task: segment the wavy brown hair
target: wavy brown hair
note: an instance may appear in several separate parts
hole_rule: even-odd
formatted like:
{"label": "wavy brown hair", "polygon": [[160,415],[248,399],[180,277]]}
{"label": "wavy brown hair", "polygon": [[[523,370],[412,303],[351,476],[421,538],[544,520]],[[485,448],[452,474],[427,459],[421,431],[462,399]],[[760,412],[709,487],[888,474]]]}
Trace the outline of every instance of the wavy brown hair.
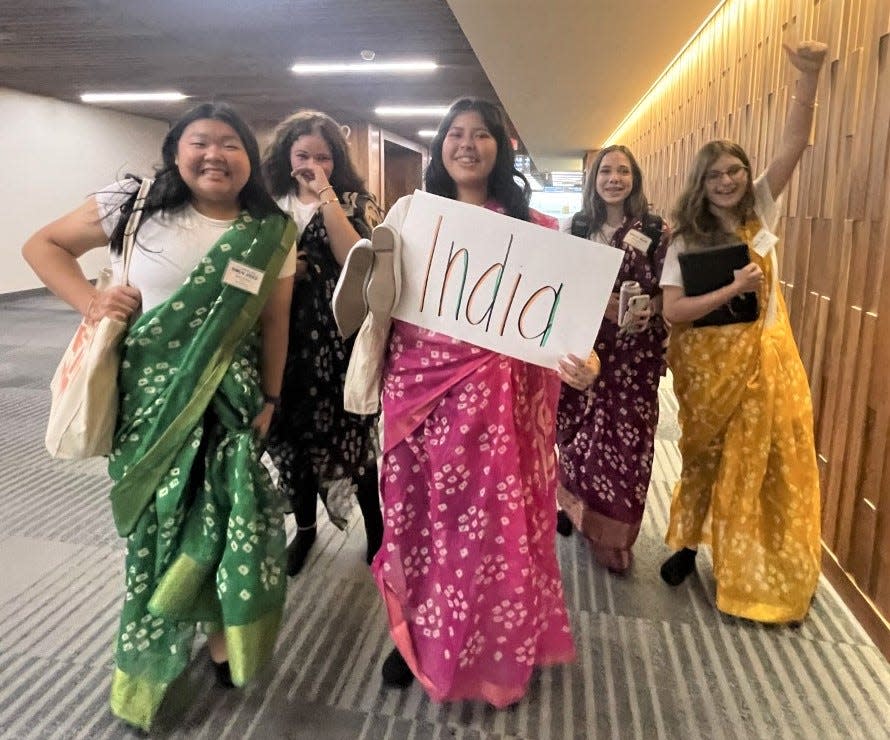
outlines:
{"label": "wavy brown hair", "polygon": [[623,203],[625,216],[633,218],[640,218],[649,211],[649,203],[643,192],[643,177],[641,169],[632,153],[625,145],[611,145],[600,150],[591,165],[583,191],[583,205],[581,214],[589,225],[588,237],[599,230],[605,222],[607,217],[606,204],[596,190],[596,180],[603,158],[607,155],[616,151],[625,155],[630,163],[632,175],[632,190]]}
{"label": "wavy brown hair", "polygon": [[740,145],[728,140],[712,140],[703,146],[696,155],[684,188],[677,201],[672,215],[674,226],[673,237],[680,237],[693,246],[697,244],[704,246],[723,243],[732,236],[726,233],[719,219],[711,211],[705,188],[705,178],[707,173],[719,157],[726,154],[736,157],[745,165],[747,173],[746,192],[735,208],[735,215],[743,222],[753,216],[754,202],[753,182],[749,158]]}
{"label": "wavy brown hair", "polygon": [[272,141],[264,152],[262,170],[270,193],[277,198],[297,189],[291,174],[290,152],[294,142],[303,135],[317,135],[324,139],[332,154],[333,166],[330,183],[339,199],[346,192],[366,193],[365,185],[350,158],[345,136],[339,124],[326,114],[315,110],[300,110],[279,123],[275,128]]}

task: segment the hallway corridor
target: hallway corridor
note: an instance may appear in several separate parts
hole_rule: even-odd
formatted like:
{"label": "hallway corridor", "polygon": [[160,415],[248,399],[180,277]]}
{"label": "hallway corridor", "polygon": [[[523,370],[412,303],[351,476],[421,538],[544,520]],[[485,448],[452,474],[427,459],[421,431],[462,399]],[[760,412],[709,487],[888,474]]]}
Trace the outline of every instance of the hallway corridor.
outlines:
{"label": "hallway corridor", "polygon": [[[679,472],[675,399],[666,383],[662,390],[662,418],[648,509],[630,576],[618,579],[593,564],[581,537],[556,538],[579,659],[572,665],[537,672],[526,698],[511,710],[497,711],[476,702],[436,706],[416,684],[402,692],[381,687],[379,666],[390,649],[382,604],[362,559],[364,544],[361,522],[353,518],[345,536],[319,516],[319,539],[302,574],[290,583],[286,615],[272,667],[243,692],[217,689],[203,647],[162,708],[153,736],[176,738],[448,739],[516,738],[550,740],[570,738],[890,738],[890,667],[823,578],[808,620],[799,628],[773,628],[722,616],[714,609],[710,561],[700,556],[698,574],[673,591],[660,580],[657,568],[668,552],[663,542],[671,487]],[[0,711],[0,738],[138,738],[107,711],[114,634],[122,593],[123,541],[116,536],[106,500],[108,486],[103,461],[52,462],[43,448],[50,375],[76,325],[76,316],[53,297],[31,296],[0,300]]]}

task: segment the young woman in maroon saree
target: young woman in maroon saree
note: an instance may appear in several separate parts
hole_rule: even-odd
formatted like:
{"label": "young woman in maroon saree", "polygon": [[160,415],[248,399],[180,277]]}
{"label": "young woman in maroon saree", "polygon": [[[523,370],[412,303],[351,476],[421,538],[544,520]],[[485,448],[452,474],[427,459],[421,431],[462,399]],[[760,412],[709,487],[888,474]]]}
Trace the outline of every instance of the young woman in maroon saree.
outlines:
{"label": "young woman in maroon saree", "polygon": [[[664,369],[666,327],[659,310],[660,292],[658,285],[670,235],[660,218],[648,215],[648,204],[642,189],[642,172],[629,150],[621,145],[602,148],[593,164],[584,192],[584,209],[573,218],[573,234],[621,249],[625,255],[594,346],[603,367],[593,386],[583,392],[564,386],[559,406],[557,435],[560,469],[558,493],[560,533],[570,534],[572,524],[585,536],[597,561],[613,573],[624,574],[632,564],[632,547],[640,530],[651,473],[658,413],[658,384]],[[643,294],[650,295],[650,307],[624,328],[618,326],[618,292],[623,281],[637,281]]]}

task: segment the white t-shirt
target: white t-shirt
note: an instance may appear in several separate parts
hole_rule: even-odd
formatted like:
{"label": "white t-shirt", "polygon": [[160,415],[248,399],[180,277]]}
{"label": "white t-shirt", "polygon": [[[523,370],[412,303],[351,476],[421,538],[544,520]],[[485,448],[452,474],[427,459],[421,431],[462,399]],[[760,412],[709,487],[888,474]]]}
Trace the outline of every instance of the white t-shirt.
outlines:
{"label": "white t-shirt", "polygon": [[[774,230],[779,218],[779,203],[773,198],[764,172],[753,183],[753,188],[755,200],[754,211],[763,226],[770,231]],[[672,240],[667,251],[660,281],[662,287],[666,286],[683,287],[683,284],[678,255],[686,251],[688,247],[682,237],[677,237]]]}
{"label": "white t-shirt", "polygon": [[290,215],[296,223],[301,234],[304,231],[320,206],[320,202],[305,204],[300,201],[296,194],[291,192],[276,201],[280,208]]}
{"label": "white t-shirt", "polygon": [[[128,282],[142,293],[142,312],[148,311],[168,299],[183,283],[202,258],[234,221],[211,219],[201,214],[189,204],[167,214],[154,213],[139,226],[132,256]],[[120,206],[139,186],[133,179],[114,183],[94,194],[103,229],[110,239],[120,217]],[[279,274],[280,278],[290,277],[296,270],[296,253],[293,247],[289,252]],[[115,283],[120,281],[123,264],[122,255],[110,254]]]}

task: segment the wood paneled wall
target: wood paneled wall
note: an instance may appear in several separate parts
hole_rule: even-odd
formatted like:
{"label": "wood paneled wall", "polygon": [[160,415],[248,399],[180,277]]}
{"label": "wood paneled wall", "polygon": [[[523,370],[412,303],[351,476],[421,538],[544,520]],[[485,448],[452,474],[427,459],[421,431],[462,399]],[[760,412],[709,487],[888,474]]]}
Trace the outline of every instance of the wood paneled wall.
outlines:
{"label": "wood paneled wall", "polygon": [[890,208],[888,133],[890,126],[890,0],[728,0],[647,97],[638,112],[612,140],[630,146],[645,172],[647,193],[658,211],[669,213],[696,151],[708,140],[725,137],[741,143],[758,173],[769,161],[780,138],[796,74],[784,55],[781,44],[812,37],[829,44],[829,56],[821,76],[811,142],[785,194],[781,226],[780,273],[793,328],[811,382],[821,480],[826,571],[886,653],[890,644],[890,397]]}

